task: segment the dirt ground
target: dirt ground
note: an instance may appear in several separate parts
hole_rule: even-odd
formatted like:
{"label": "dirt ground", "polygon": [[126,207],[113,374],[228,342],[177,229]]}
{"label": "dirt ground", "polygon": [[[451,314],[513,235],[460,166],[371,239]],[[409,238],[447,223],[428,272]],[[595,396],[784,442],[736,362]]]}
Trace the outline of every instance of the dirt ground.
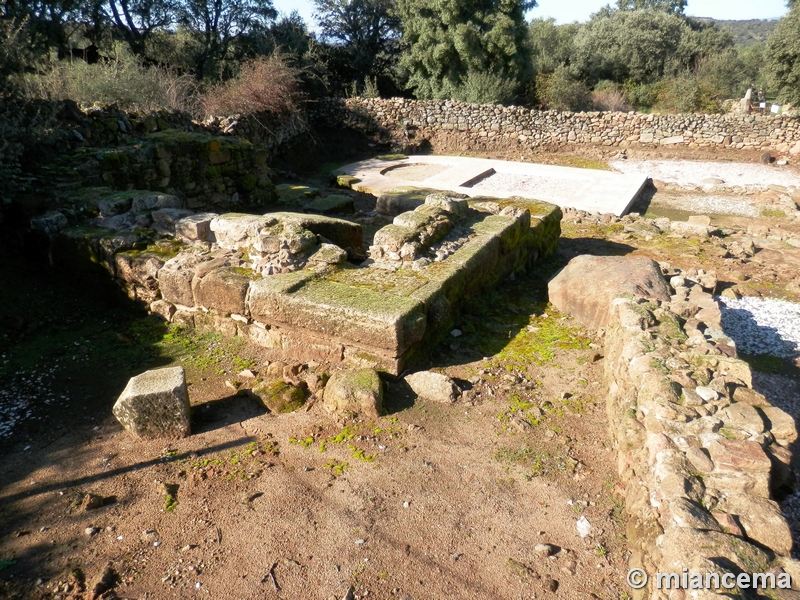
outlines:
{"label": "dirt ground", "polygon": [[[327,414],[313,398],[298,412],[274,416],[241,389],[267,367],[262,351],[239,340],[173,329],[135,311],[97,281],[49,271],[29,250],[0,257],[0,295],[0,406],[18,401],[19,410],[2,408],[14,431],[0,440],[0,597],[34,599],[112,597],[137,599],[198,598],[226,599],[433,598],[627,598],[625,521],[607,429],[601,340],[546,304],[546,281],[575,254],[644,254],[686,268],[717,268],[722,284],[750,294],[798,299],[791,285],[800,263],[800,251],[775,239],[750,261],[733,264],[713,242],[651,238],[593,222],[566,222],[558,254],[529,274],[507,282],[469,307],[457,327],[462,335],[444,340],[417,368],[437,369],[455,378],[464,393],[455,404],[419,402],[399,379],[385,378],[386,415],[375,421],[343,420]],[[128,378],[151,367],[184,365],[193,409],[193,435],[171,443],[138,441],[123,431],[109,411]],[[323,186],[332,162],[352,162],[379,148],[340,137],[336,146],[322,141],[316,158],[284,159],[284,176]],[[800,233],[786,218],[715,216],[715,223],[737,236],[756,223]],[[613,153],[596,150],[582,153],[526,153],[525,160],[573,165],[609,160]],[[664,187],[646,193],[637,209],[656,216],[675,207],[658,200],[684,193]],[[780,375],[797,384],[799,369],[789,363],[779,365]],[[582,539],[575,525],[584,516],[592,532]],[[304,364],[300,372],[325,370],[327,365]],[[739,151],[735,158],[755,162],[759,158]],[[511,151],[491,158],[521,159]],[[641,157],[669,158],[650,151]]]}

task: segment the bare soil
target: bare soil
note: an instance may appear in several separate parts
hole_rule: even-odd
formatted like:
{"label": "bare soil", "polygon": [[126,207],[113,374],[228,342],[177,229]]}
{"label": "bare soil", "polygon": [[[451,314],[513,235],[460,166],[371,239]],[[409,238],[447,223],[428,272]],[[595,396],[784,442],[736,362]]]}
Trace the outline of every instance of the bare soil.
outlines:
{"label": "bare soil", "polygon": [[[536,270],[475,301],[457,326],[463,335],[446,339],[417,368],[439,369],[457,380],[464,394],[451,406],[420,401],[397,379],[385,378],[387,415],[375,421],[346,420],[327,414],[314,397],[298,412],[275,416],[239,388],[249,385],[243,369],[261,374],[267,367],[262,350],[235,340],[167,329],[130,308],[112,292],[101,296],[99,282],[51,272],[27,252],[1,255],[0,278],[15,285],[0,287],[0,385],[28,403],[12,436],[0,440],[0,598],[86,598],[106,586],[106,598],[343,598],[438,598],[626,598],[627,553],[622,498],[607,430],[601,341],[546,304],[546,280],[576,254],[643,254],[686,268],[717,269],[723,285],[751,294],[799,299],[794,290],[800,250],[767,239],[753,261],[732,260],[713,242],[635,235],[618,228],[585,221],[565,224],[558,255]],[[186,367],[193,413],[193,436],[169,443],[136,440],[123,431],[109,411],[128,378],[146,369],[176,364]],[[303,174],[304,180],[325,187],[328,168],[385,150],[363,138],[325,138],[322,132],[317,154],[277,165]],[[525,153],[524,160],[575,166],[577,161],[606,161],[612,154],[599,150]],[[739,236],[753,223],[799,232],[786,218],[715,216],[715,223]],[[640,212],[661,210],[658,196],[683,192],[654,188],[641,200]],[[728,160],[734,153],[683,152],[680,157]],[[582,515],[593,525],[591,535],[581,539],[575,525]],[[628,157],[668,158],[670,153],[628,151]],[[781,375],[794,385],[799,372],[783,364]],[[511,149],[490,157],[520,160],[519,151]],[[440,146],[437,152],[469,154],[469,149]],[[553,557],[535,548],[537,544],[553,545]],[[735,159],[756,161],[758,157],[736,151]],[[94,586],[109,564],[106,584]],[[327,366],[310,364],[300,370],[324,370]]]}

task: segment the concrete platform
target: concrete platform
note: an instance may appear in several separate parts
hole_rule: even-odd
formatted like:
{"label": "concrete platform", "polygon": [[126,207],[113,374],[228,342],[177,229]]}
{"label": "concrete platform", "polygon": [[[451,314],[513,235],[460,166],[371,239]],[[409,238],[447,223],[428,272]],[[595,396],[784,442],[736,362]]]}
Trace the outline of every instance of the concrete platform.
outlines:
{"label": "concrete platform", "polygon": [[430,156],[420,155],[398,160],[372,159],[351,164],[334,171],[334,175],[346,175],[358,179],[349,183],[351,189],[379,196],[397,187],[417,187],[460,193],[471,197],[484,196],[501,198],[520,197],[544,201],[558,206],[621,216],[627,211],[645,184],[647,178],[642,175],[628,175],[607,171],[454,156]]}

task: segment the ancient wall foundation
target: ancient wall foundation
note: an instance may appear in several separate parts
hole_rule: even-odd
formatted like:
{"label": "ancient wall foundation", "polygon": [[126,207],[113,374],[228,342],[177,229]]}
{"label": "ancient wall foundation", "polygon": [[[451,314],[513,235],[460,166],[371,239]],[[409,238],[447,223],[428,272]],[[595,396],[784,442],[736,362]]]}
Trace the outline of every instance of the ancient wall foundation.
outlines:
{"label": "ancient wall foundation", "polygon": [[456,134],[464,140],[488,146],[492,144],[516,144],[522,148],[531,147],[573,145],[597,145],[623,148],[633,146],[676,146],[696,148],[768,149],[783,153],[800,154],[800,118],[794,117],[763,115],[648,114],[632,112],[573,112],[542,111],[513,106],[479,105],[447,100],[373,99],[323,99],[309,112],[312,122],[340,125],[365,130],[386,130],[401,142],[405,138],[431,138],[438,134]]}
{"label": "ancient wall foundation", "polygon": [[[750,367],[736,357],[735,345],[720,329],[720,311],[711,294],[717,283],[713,273],[683,273],[664,265],[663,271],[670,278],[672,296],[669,302],[636,297],[618,298],[611,304],[606,331],[605,374],[608,389],[607,408],[629,520],[627,536],[631,551],[630,568],[643,568],[648,574],[694,572],[790,573],[796,586],[800,563],[790,558],[793,537],[774,496],[787,485],[791,486],[791,446],[798,437],[793,418],[754,390]],[[644,597],[641,590],[636,597],[668,598],[668,592],[656,590],[652,580]],[[695,590],[692,597],[717,597],[712,591]]]}

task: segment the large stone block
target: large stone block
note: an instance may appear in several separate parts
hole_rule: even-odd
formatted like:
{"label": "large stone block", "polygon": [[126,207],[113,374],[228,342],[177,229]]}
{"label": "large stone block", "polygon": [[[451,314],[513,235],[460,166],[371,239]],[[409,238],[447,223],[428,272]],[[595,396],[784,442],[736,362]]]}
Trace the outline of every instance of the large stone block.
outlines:
{"label": "large stone block", "polygon": [[192,282],[192,290],[194,298],[196,304],[209,309],[213,309],[223,314],[237,314],[244,315],[246,310],[245,301],[251,278],[244,270],[232,267],[222,267],[209,272],[204,277],[196,277]]}
{"label": "large stone block", "polygon": [[634,295],[668,302],[670,298],[670,290],[660,271],[658,264],[651,259],[644,257],[626,257],[582,255],[574,258],[548,284],[549,299],[560,311],[570,314],[583,326],[594,329],[605,328],[608,324],[611,304],[614,298]]}
{"label": "large stone block", "polygon": [[184,252],[166,262],[158,272],[158,282],[163,298],[169,302],[189,307],[194,306],[194,299],[192,291],[192,283],[195,273],[195,267],[203,261],[202,257],[196,254]]}
{"label": "large stone block", "polygon": [[190,434],[190,406],[183,367],[170,367],[161,369],[147,371],[130,379],[126,387],[113,407],[113,414],[126,430],[140,437],[149,439],[162,438],[180,438]]}

